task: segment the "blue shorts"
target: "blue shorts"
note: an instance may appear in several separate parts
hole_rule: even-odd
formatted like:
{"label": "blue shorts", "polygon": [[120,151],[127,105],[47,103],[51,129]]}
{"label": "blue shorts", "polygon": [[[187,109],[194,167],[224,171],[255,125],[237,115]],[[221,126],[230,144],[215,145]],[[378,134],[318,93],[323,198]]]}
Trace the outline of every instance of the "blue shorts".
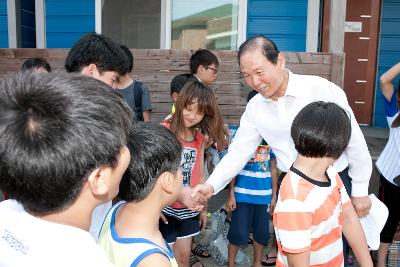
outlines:
{"label": "blue shorts", "polygon": [[178,239],[188,238],[196,235],[200,233],[199,215],[195,216],[196,217],[180,220],[172,216],[167,216],[169,215],[164,214],[169,224],[164,224],[163,220],[159,220],[159,229],[167,243],[172,244]]}
{"label": "blue shorts", "polygon": [[231,222],[227,238],[232,245],[240,246],[248,244],[248,239],[251,228],[253,231],[253,239],[259,244],[263,245],[267,245],[269,237],[269,215],[267,210],[268,206],[267,204],[257,204],[237,202],[236,205],[236,209],[232,213]]}

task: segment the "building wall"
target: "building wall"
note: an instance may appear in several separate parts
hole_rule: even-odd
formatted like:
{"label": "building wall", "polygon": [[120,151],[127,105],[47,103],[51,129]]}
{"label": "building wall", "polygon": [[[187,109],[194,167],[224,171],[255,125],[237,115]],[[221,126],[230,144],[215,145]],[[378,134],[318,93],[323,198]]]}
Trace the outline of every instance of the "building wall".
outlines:
{"label": "building wall", "polygon": [[7,11],[7,0],[0,0],[0,48],[8,48],[8,30]]}
{"label": "building wall", "polygon": [[31,0],[21,0],[21,7],[20,14],[21,24],[20,22],[21,28],[21,42],[20,47],[25,48],[35,48],[36,46],[36,39],[35,16],[35,2]]}
{"label": "building wall", "polygon": [[95,0],[46,0],[46,44],[48,48],[69,48],[83,35],[89,32],[95,32]]}
{"label": "building wall", "polygon": [[[384,112],[383,101],[383,97],[380,90],[379,77],[392,66],[400,61],[400,0],[384,0],[383,3],[381,17],[380,39],[378,55],[377,79],[376,88],[374,115],[373,126],[380,127],[388,127]],[[399,78],[398,76],[395,81],[395,86],[397,87]]]}
{"label": "building wall", "polygon": [[308,0],[248,0],[247,36],[248,38],[253,36],[262,34],[273,40],[281,51],[287,51],[302,52],[306,51],[307,14]]}

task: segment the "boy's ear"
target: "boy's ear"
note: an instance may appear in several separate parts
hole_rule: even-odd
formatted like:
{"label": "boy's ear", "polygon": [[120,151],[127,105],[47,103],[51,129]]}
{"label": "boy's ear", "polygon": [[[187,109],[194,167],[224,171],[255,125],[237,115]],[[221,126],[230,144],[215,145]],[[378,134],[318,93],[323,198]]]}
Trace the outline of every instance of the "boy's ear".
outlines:
{"label": "boy's ear", "polygon": [[92,76],[94,72],[98,70],[96,64],[92,63],[82,69],[81,74],[88,76]]}
{"label": "boy's ear", "polygon": [[285,56],[281,51],[278,55],[278,66],[282,69],[284,70],[285,68]]}
{"label": "boy's ear", "polygon": [[100,166],[90,173],[90,174],[87,181],[90,189],[94,196],[104,196],[108,194],[109,190],[108,184],[107,184],[105,175],[105,171],[104,170],[108,167]]}
{"label": "boy's ear", "polygon": [[163,172],[159,177],[158,180],[160,183],[163,190],[170,194],[172,194],[176,188],[174,188],[174,181],[175,177],[171,172],[165,171],[167,172]]}
{"label": "boy's ear", "polygon": [[179,95],[177,92],[173,92],[171,95],[171,97],[174,103],[176,103],[177,100]]}

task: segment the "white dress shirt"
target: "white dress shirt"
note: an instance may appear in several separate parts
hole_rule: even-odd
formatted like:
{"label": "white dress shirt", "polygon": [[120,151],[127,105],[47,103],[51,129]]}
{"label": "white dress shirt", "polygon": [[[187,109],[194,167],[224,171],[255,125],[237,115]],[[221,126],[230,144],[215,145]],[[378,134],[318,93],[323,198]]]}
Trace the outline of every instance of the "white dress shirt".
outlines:
{"label": "white dress shirt", "polygon": [[214,189],[214,195],[222,189],[239,173],[254,153],[262,138],[268,143],[276,155],[278,168],[286,173],[296,158],[297,154],[290,132],[293,119],[303,107],[310,103],[317,101],[333,102],[344,108],[351,118],[352,133],[349,144],[342,156],[336,161],[335,166],[339,172],[349,166],[349,175],[352,179],[352,197],[368,196],[368,187],[372,169],[372,163],[365,139],[349,105],[345,93],[341,88],[325,79],[317,76],[292,74],[289,70],[289,78],[286,93],[276,101],[264,97],[258,93],[247,105],[246,109],[240,120],[240,126],[232,143],[229,147],[228,152],[217,166],[206,183],[210,184]]}
{"label": "white dress shirt", "polygon": [[386,180],[399,187],[398,181],[397,183],[393,180],[400,175],[400,127],[394,128],[390,127],[392,123],[400,114],[399,111],[395,116],[391,117],[387,117],[388,124],[390,128],[389,137],[388,141],[384,149],[378,159],[376,165],[379,170]]}

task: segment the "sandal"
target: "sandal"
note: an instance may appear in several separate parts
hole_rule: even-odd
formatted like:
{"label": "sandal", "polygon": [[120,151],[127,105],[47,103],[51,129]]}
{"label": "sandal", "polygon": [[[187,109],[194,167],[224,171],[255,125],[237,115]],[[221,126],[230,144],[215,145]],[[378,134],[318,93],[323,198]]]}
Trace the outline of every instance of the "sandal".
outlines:
{"label": "sandal", "polygon": [[210,255],[207,250],[203,245],[199,244],[198,245],[197,244],[193,250],[192,248],[192,253],[197,256],[204,258],[206,258],[210,257]]}
{"label": "sandal", "polygon": [[190,259],[190,265],[191,267],[195,265],[196,263],[200,263],[202,267],[204,267],[204,265],[199,261],[195,255],[191,254]]}
{"label": "sandal", "polygon": [[[266,259],[261,262],[263,266],[275,266],[276,264],[276,256],[269,256],[267,253],[266,258]],[[272,260],[274,261],[269,261]]]}

